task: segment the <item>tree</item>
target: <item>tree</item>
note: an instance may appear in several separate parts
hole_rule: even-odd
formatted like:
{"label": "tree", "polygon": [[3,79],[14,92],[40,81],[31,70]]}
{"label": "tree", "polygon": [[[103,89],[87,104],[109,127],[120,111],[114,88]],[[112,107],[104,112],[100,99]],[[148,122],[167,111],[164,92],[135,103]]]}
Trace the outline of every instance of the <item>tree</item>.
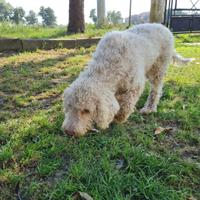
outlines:
{"label": "tree", "polygon": [[151,0],[151,4],[150,17],[150,22],[152,23],[154,22],[159,23],[163,23],[164,21],[165,4],[167,2],[164,0]]}
{"label": "tree", "polygon": [[83,33],[85,31],[85,27],[84,12],[84,0],[69,0],[69,22],[67,30],[68,33]]}
{"label": "tree", "polygon": [[90,12],[90,16],[89,16],[93,21],[96,25],[97,21],[96,9],[92,9]]}
{"label": "tree", "polygon": [[16,7],[18,8],[14,8],[13,13],[13,15],[11,19],[17,24],[22,23],[26,22],[25,21],[24,16],[25,18],[25,12],[23,8],[21,7]]}
{"label": "tree", "polygon": [[54,13],[54,10],[49,7],[45,8],[43,7],[44,6],[40,7],[40,11],[39,14],[42,18],[44,27],[45,26],[52,26],[56,25],[56,17]]}
{"label": "tree", "polygon": [[105,24],[106,20],[105,13],[106,13],[105,4],[105,0],[97,0],[97,25],[99,28],[103,26]]}
{"label": "tree", "polygon": [[0,21],[9,21],[11,17],[13,12],[13,8],[10,4],[5,2],[4,0],[0,0]]}
{"label": "tree", "polygon": [[123,19],[120,11],[109,11],[107,14],[107,18],[108,22],[117,25],[115,24],[119,24],[122,23]]}
{"label": "tree", "polygon": [[34,25],[38,23],[38,20],[35,12],[31,10],[30,9],[29,13],[25,18],[28,25]]}

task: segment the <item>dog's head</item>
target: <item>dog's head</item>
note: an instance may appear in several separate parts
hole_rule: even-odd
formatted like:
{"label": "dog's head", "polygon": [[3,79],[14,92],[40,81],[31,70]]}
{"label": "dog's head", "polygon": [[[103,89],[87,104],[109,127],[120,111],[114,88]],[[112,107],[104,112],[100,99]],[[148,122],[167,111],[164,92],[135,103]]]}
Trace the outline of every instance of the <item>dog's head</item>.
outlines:
{"label": "dog's head", "polygon": [[102,88],[100,89],[91,84],[88,86],[81,84],[67,88],[64,92],[64,108],[65,118],[62,126],[65,132],[70,135],[77,136],[83,136],[88,131],[92,129],[95,123],[98,127],[103,129],[107,128],[112,121],[119,110],[119,105],[116,99],[112,93],[103,90]]}

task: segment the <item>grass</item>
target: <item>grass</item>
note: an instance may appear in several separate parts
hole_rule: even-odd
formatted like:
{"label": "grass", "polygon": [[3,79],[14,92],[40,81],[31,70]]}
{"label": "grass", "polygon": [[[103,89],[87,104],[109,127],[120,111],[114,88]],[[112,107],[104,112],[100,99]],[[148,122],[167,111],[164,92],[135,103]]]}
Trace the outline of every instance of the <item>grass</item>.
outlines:
{"label": "grass", "polygon": [[[113,125],[108,129],[97,134],[91,134],[85,137],[77,139],[65,136],[61,129],[63,118],[61,93],[74,80],[90,59],[95,47],[88,49],[75,49],[71,50],[63,49],[47,51],[28,52],[16,54],[1,54],[0,71],[0,142],[1,146],[0,153],[0,199],[4,200],[25,199],[37,200],[52,199],[72,199],[72,194],[77,191],[86,192],[96,200],[175,200],[200,199],[200,92],[200,72],[199,68],[200,56],[200,46],[184,46],[177,45],[177,51],[188,57],[195,57],[196,61],[187,67],[180,68],[170,67],[165,80],[164,93],[157,113],[144,116],[136,112],[132,114],[127,123],[120,125]],[[172,131],[155,136],[154,131],[158,126],[167,127],[172,127]],[[144,104],[148,90],[148,85],[137,106],[138,110]]]}
{"label": "grass", "polygon": [[[0,38],[15,38],[28,39],[26,38],[39,39],[43,38],[50,39],[66,39],[87,38],[100,37],[102,36],[106,33],[113,30],[125,30],[127,26],[123,25],[119,25],[117,26],[107,25],[102,28],[96,28],[94,25],[90,24],[86,24],[86,26],[85,33],[66,35],[66,31],[67,27],[63,26],[49,27],[35,26],[31,26],[17,25],[5,23],[0,23]],[[177,34],[176,37],[176,42],[179,43],[198,43],[200,40],[200,35],[199,33],[195,33],[193,34]]]}
{"label": "grass", "polygon": [[56,38],[64,36],[66,32],[66,27],[62,26],[52,27],[32,26],[17,25],[5,23],[0,23],[0,38],[19,38],[24,39],[31,38],[36,39],[43,38],[47,38],[51,39],[52,38]]}
{"label": "grass", "polygon": [[191,34],[178,34],[174,35],[176,36],[176,42],[179,43],[199,43],[200,41],[200,34],[198,33],[195,33]]}
{"label": "grass", "polygon": [[113,30],[118,30],[125,29],[124,25],[114,27],[110,25],[108,25],[102,28],[97,29],[94,25],[90,24],[87,24],[85,33],[79,34],[66,35],[67,26],[46,27],[38,26],[31,26],[17,25],[5,23],[0,23],[0,38],[19,38],[24,39],[31,38],[36,39],[45,38],[49,39],[56,38],[64,39],[71,38],[86,38],[99,37],[103,35],[107,32]]}
{"label": "grass", "polygon": [[[67,27],[63,26],[49,27],[35,26],[31,26],[17,25],[5,23],[0,23],[0,38],[18,38],[25,39],[29,38],[36,39],[46,38],[47,39],[67,39],[86,38],[101,37],[106,33],[113,30],[125,30],[127,26],[123,25],[114,26],[110,25],[107,25],[102,28],[96,28],[94,25],[90,24],[86,24],[86,26],[85,33],[67,35],[66,33]],[[175,35],[177,44],[178,43],[199,43],[200,39],[200,35],[199,33],[196,33],[192,34],[177,34]]]}

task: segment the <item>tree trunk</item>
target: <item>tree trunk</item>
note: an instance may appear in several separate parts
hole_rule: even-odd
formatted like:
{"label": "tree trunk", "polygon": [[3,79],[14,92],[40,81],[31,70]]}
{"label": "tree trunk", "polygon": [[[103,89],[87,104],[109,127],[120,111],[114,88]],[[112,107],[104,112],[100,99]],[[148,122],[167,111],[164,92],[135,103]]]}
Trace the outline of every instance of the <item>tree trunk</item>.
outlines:
{"label": "tree trunk", "polygon": [[83,33],[85,31],[85,27],[84,12],[84,0],[69,0],[69,22],[67,32],[70,33]]}
{"label": "tree trunk", "polygon": [[166,0],[151,0],[151,5],[150,18],[150,22],[153,23],[163,23],[164,21],[165,6]]}
{"label": "tree trunk", "polygon": [[97,0],[97,25],[98,27],[102,27],[105,23],[105,0]]}

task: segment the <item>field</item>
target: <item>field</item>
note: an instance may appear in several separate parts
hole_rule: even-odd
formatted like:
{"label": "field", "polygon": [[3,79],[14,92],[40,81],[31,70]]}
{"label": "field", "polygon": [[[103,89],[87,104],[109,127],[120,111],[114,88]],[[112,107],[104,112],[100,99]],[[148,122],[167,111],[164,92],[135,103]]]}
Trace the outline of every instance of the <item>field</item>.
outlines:
{"label": "field", "polygon": [[[97,200],[200,200],[200,62],[200,46],[188,46],[183,44],[179,45],[184,38],[178,37],[177,51],[187,57],[195,57],[196,61],[185,67],[179,68],[170,65],[165,81],[164,92],[157,113],[144,116],[136,112],[132,114],[127,123],[119,125],[115,124],[108,129],[99,133],[92,133],[82,138],[71,138],[63,134],[61,126],[63,120],[62,95],[63,90],[77,77],[79,73],[87,64],[95,47],[68,50],[62,49],[47,51],[26,52],[17,54],[1,54],[0,71],[0,184],[0,200],[26,199],[37,200],[51,199],[60,200],[64,199],[71,200],[74,192],[81,191],[87,193]],[[137,105],[138,109],[142,107],[148,94],[149,86],[147,85],[146,90]],[[159,126],[168,129],[155,136],[155,131]]]}

